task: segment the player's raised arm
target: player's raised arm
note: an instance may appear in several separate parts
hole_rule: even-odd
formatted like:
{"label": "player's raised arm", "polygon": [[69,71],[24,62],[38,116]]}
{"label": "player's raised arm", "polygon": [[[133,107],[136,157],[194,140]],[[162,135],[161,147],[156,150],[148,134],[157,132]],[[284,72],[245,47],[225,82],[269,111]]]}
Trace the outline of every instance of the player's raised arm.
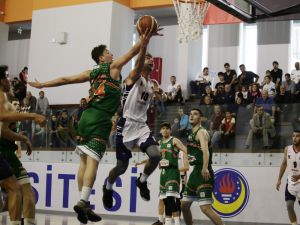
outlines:
{"label": "player's raised arm", "polygon": [[180,169],[180,171],[184,171],[184,172],[189,170],[189,164],[188,160],[187,149],[186,147],[179,139],[175,138],[173,140],[173,145],[178,149],[183,152],[183,159],[184,167]]}
{"label": "player's raised arm", "polygon": [[44,82],[40,82],[36,80],[33,82],[28,82],[29,85],[36,88],[40,89],[42,88],[55,87],[64,85],[71,84],[81,83],[89,81],[90,75],[91,70],[88,70],[76,75],[66,76],[62,76],[53,80],[48,81]]}
{"label": "player's raised arm", "polygon": [[276,189],[279,191],[281,183],[281,180],[287,167],[287,146],[284,150],[284,157],[280,167],[278,178],[276,186]]}

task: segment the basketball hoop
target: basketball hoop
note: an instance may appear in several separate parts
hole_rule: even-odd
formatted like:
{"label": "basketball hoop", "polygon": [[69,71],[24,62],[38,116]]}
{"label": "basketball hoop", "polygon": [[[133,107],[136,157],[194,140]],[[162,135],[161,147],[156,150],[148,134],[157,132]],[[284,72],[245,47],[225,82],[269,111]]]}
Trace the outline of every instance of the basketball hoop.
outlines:
{"label": "basketball hoop", "polygon": [[178,20],[179,30],[179,34],[178,39],[180,43],[198,39],[202,34],[203,27],[203,23],[209,4],[206,0],[173,0],[173,2],[177,16]]}

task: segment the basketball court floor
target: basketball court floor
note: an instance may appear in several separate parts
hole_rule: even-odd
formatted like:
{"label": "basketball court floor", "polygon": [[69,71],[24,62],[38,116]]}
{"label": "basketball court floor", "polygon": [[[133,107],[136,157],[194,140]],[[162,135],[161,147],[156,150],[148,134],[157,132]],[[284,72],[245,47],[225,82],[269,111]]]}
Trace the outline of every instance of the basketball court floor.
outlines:
{"label": "basketball court floor", "polygon": [[[78,225],[80,224],[76,218],[75,214],[71,213],[56,213],[56,212],[52,214],[48,212],[41,212],[36,214],[37,225]],[[103,221],[96,223],[88,223],[88,224],[111,225],[150,225],[157,220],[154,218],[152,219],[139,217],[117,216],[107,216],[107,215],[103,217]],[[225,222],[226,225],[272,225],[265,223],[249,223],[229,222]],[[4,213],[0,215],[0,225],[9,225],[8,216]],[[194,225],[210,225],[213,224],[209,221],[196,221]],[[286,224],[275,224],[278,225],[288,225]],[[184,224],[182,218],[182,225]]]}

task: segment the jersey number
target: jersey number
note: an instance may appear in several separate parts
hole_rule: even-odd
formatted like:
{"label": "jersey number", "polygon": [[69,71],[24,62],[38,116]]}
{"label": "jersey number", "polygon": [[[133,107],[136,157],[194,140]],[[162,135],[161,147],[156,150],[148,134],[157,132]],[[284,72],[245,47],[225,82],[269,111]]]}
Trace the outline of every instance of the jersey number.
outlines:
{"label": "jersey number", "polygon": [[149,97],[149,93],[143,92],[141,96],[141,98],[142,100],[147,101],[148,97]]}

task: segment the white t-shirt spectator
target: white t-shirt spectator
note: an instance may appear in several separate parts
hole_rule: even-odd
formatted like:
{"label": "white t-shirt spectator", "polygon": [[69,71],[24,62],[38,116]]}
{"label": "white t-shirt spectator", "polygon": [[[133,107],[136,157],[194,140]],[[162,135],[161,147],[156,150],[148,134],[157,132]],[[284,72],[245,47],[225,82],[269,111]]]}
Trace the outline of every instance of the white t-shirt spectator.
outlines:
{"label": "white t-shirt spectator", "polygon": [[291,80],[295,82],[296,85],[299,81],[300,79],[300,70],[295,70],[295,69],[291,71]]}
{"label": "white t-shirt spectator", "polygon": [[170,92],[172,96],[175,96],[176,95],[176,91],[178,84],[177,83],[173,85],[171,84],[168,86],[167,91],[169,94]]}
{"label": "white t-shirt spectator", "polygon": [[274,83],[272,82],[268,83],[270,84],[264,84],[263,89],[263,90],[267,90],[270,97],[273,97],[275,93],[276,88]]}
{"label": "white t-shirt spectator", "polygon": [[195,81],[200,81],[200,83],[205,83],[205,79],[207,83],[211,82],[211,79],[209,75],[206,75],[206,76],[202,74],[204,73],[200,72],[195,76]]}

